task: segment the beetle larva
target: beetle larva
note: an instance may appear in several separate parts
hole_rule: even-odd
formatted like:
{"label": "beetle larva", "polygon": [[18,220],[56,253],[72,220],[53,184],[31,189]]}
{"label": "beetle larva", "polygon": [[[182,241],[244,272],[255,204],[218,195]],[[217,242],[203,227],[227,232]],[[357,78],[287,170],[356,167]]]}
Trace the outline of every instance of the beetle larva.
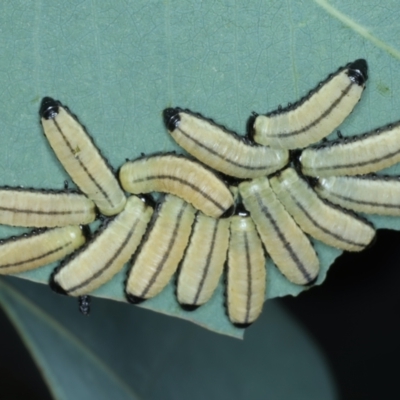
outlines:
{"label": "beetle larva", "polygon": [[309,234],[315,238],[331,246],[350,251],[360,251],[370,244],[375,236],[375,230],[371,224],[364,220],[348,212],[321,199],[308,184],[305,180],[301,178],[293,168],[287,168],[278,175],[270,179],[271,186],[275,193],[286,209],[293,217],[303,231]]}
{"label": "beetle larva", "polygon": [[140,243],[154,209],[143,200],[135,196],[128,197],[124,210],[110,221],[87,245],[74,254],[72,258],[61,263],[52,274],[50,285],[55,291],[72,296],[79,296],[88,294],[110,280],[115,274],[119,272],[135,251]]}
{"label": "beetle larva", "polygon": [[305,285],[312,283],[316,279],[319,272],[319,260],[315,251],[306,234],[302,231],[277,198],[270,186],[268,178],[258,178],[252,181],[244,182],[239,185],[240,192],[244,205],[251,215],[265,248],[278,268],[286,277],[290,281],[296,284]]}
{"label": "beetle larva", "polygon": [[116,178],[104,159],[83,127],[75,117],[69,112],[68,108],[62,106],[60,102],[56,101],[48,97],[43,98],[39,112],[44,133],[58,158],[63,166],[77,186],[96,204],[102,214],[109,216],[119,213],[124,207],[126,202],[126,198]]}
{"label": "beetle larva", "polygon": [[280,108],[265,115],[255,115],[250,119],[249,124],[253,129],[250,133],[255,142],[272,147],[290,149],[303,148],[324,138],[335,130],[351,112],[360,99],[365,87],[365,83],[368,78],[368,67],[365,60],[359,59],[342,67],[299,101],[285,108]]}
{"label": "beetle larva", "polygon": [[385,215],[400,216],[400,181],[398,177],[380,176],[370,176],[336,176],[319,178],[314,188],[320,196],[344,208],[363,213]]}
{"label": "beetle larva", "polygon": [[88,224],[94,221],[96,217],[95,204],[84,195],[72,192],[58,191],[53,190],[49,191],[29,189],[13,188],[0,188],[0,224],[15,226],[30,227],[53,227],[71,225],[83,225]]}
{"label": "beetle larva", "polygon": [[46,230],[34,231],[30,234],[25,234],[19,237],[11,238],[0,243],[0,274],[15,274],[37,268],[61,259],[74,251],[85,243],[86,239],[85,235],[81,227],[77,226],[67,226]]}
{"label": "beetle larva", "polygon": [[261,241],[259,237],[255,226],[248,212],[238,205],[235,216],[230,217],[230,236],[228,252],[227,269],[227,310],[229,318],[233,324],[239,327],[247,327],[257,319],[261,312],[265,300],[266,286],[266,275],[265,258]]}
{"label": "beetle larva", "polygon": [[231,193],[223,181],[207,169],[198,163],[178,155],[170,154],[157,155],[141,158],[126,163],[121,167],[119,176],[123,188],[128,192],[137,194],[142,193],[148,193],[153,191],[171,193],[183,199],[207,215],[214,218],[219,218],[225,213],[229,213],[233,205],[233,198]]}
{"label": "beetle larva", "polygon": [[273,149],[269,147],[255,144],[215,123],[197,114],[178,108],[168,108],[163,111],[165,125],[176,142],[194,157],[206,165],[229,176],[245,179],[268,175],[283,167],[288,163],[289,155],[287,150],[281,149]]}
{"label": "beetle larva", "polygon": [[340,175],[362,175],[381,170],[400,162],[400,121],[364,134],[352,137],[343,138],[330,142],[326,142],[319,146],[310,147],[302,151],[299,159],[302,171],[306,175],[320,177]]}
{"label": "beetle larva", "polygon": [[188,310],[194,309],[205,303],[210,299],[216,288],[222,274],[224,265],[226,258],[229,239],[229,219],[215,219],[198,212],[194,224],[190,240],[183,259],[181,263],[177,285],[177,298],[182,307]]}
{"label": "beetle larva", "polygon": [[126,296],[129,302],[137,303],[155,296],[161,292],[175,272],[187,246],[193,223],[195,216],[195,210],[192,206],[181,199],[172,195],[166,195],[163,201],[159,204],[145,238],[133,260],[131,269],[128,273],[125,290]]}

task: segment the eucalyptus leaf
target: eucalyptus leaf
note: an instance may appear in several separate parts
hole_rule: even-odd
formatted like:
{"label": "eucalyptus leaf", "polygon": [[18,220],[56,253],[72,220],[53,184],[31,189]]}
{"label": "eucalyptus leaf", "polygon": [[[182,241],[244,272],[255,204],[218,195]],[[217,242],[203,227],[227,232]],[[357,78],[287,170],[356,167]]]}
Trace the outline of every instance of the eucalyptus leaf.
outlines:
{"label": "eucalyptus leaf", "polygon": [[[354,135],[399,119],[400,99],[400,82],[398,78],[400,29],[397,19],[400,9],[398,1],[388,0],[383,8],[371,0],[364,1],[362,6],[356,0],[283,2],[274,0],[258,2],[237,1],[185,2],[131,0],[75,1],[46,0],[42,2],[2,2],[0,16],[1,37],[0,48],[0,117],[3,129],[0,139],[0,185],[20,185],[38,188],[61,188],[68,177],[58,162],[42,134],[37,114],[41,98],[49,95],[67,104],[86,126],[104,155],[116,169],[127,159],[158,151],[179,150],[166,132],[162,122],[161,110],[170,106],[181,106],[203,114],[241,133],[245,132],[246,120],[252,111],[265,112],[297,100],[338,67],[358,58],[366,58],[370,66],[369,80],[362,99],[355,110],[340,128],[343,135]],[[244,333],[229,325],[223,306],[223,287],[222,282],[211,302],[193,313],[182,312],[174,299],[174,287],[172,282],[161,295],[145,303],[144,307],[190,320],[218,332],[239,337]],[[288,283],[268,260],[268,297],[295,295],[305,289]],[[93,295],[123,301],[124,271]],[[317,285],[324,281],[328,267],[341,252],[319,243],[315,243],[321,262],[322,269]],[[399,217],[367,217],[379,228],[400,229]],[[19,276],[45,284],[53,266],[48,266]],[[0,237],[7,237],[23,230],[1,226]],[[396,165],[387,172],[398,175],[400,167]]]}
{"label": "eucalyptus leaf", "polygon": [[159,314],[99,299],[95,313],[88,317],[82,316],[71,307],[72,299],[59,296],[54,298],[49,290],[43,292],[41,285],[35,285],[13,278],[6,278],[0,282],[0,301],[28,348],[35,358],[54,397],[59,400],[80,399],[116,399],[177,400],[218,399],[253,400],[266,398],[292,400],[333,400],[338,398],[329,369],[317,346],[276,302],[267,303],[265,315],[249,330],[248,339],[244,342],[214,334],[181,320],[168,318]]}

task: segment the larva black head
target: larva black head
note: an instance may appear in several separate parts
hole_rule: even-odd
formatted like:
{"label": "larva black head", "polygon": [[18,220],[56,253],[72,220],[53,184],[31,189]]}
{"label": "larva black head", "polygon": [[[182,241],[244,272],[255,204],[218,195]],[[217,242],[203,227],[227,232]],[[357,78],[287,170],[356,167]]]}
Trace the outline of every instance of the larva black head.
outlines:
{"label": "larva black head", "polygon": [[365,59],[358,59],[349,65],[348,70],[349,68],[348,75],[349,77],[352,81],[361,86],[362,85],[367,81],[368,77],[368,67],[367,63]]}
{"label": "larva black head", "polygon": [[78,299],[79,310],[83,315],[88,316],[90,313],[90,309],[91,297],[88,295],[81,295],[83,296],[79,296]]}
{"label": "larva black head", "polygon": [[233,323],[234,326],[241,329],[244,329],[250,326],[253,323]]}
{"label": "larva black head", "polygon": [[46,120],[50,119],[54,119],[57,115],[59,110],[60,102],[53,99],[49,97],[43,97],[39,111],[39,113],[40,117],[46,119]]}
{"label": "larva black head", "polygon": [[188,304],[180,304],[180,307],[184,310],[190,312],[195,310],[200,307],[200,305]]}
{"label": "larva black head", "polygon": [[254,143],[254,136],[255,132],[254,127],[255,119],[257,118],[258,114],[254,112],[252,112],[252,113],[248,119],[246,125],[246,135],[247,139],[253,143]]}
{"label": "larva black head", "polygon": [[179,115],[180,109],[178,108],[168,108],[163,111],[163,115],[164,123],[168,130],[170,131],[174,131],[177,127],[178,126],[180,121],[180,117]]}
{"label": "larva black head", "polygon": [[55,292],[59,294],[66,295],[68,295],[68,293],[56,282],[54,278],[55,272],[57,272],[57,267],[50,277],[49,284],[50,288]]}
{"label": "larva black head", "polygon": [[147,299],[130,294],[126,292],[125,293],[126,299],[127,299],[129,303],[134,304],[139,304],[145,301]]}
{"label": "larva black head", "polygon": [[305,287],[309,287],[313,285],[314,285],[318,278],[318,274],[316,277],[305,284],[304,285]]}

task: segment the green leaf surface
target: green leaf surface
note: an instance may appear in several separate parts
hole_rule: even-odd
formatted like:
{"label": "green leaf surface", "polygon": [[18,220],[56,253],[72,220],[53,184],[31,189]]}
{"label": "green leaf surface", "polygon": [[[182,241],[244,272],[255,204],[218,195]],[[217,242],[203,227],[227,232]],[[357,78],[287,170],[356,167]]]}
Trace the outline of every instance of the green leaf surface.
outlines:
{"label": "green leaf surface", "polygon": [[[399,74],[400,46],[399,3],[394,0],[385,1],[384,6],[372,0],[362,2],[341,0],[328,2],[323,0],[294,1],[175,1],[114,0],[70,1],[3,1],[0,7],[0,26],[2,30],[0,45],[0,119],[3,125],[0,140],[0,185],[20,185],[39,188],[61,188],[68,176],[59,164],[42,134],[37,114],[41,97],[50,95],[68,105],[86,126],[97,144],[113,166],[117,168],[128,158],[134,158],[142,154],[177,149],[162,124],[161,111],[168,106],[180,106],[199,112],[240,133],[244,133],[246,120],[252,111],[265,112],[297,100],[338,67],[358,58],[367,58],[370,69],[370,78],[362,100],[340,129],[344,135],[357,134],[399,119],[400,99],[400,83]],[[218,332],[239,337],[244,334],[230,325],[224,313],[222,282],[211,302],[193,313],[182,312],[174,299],[172,283],[161,295],[146,303],[144,307],[190,320]],[[296,295],[303,289],[286,281],[268,260],[268,297]],[[115,279],[94,293],[102,297],[123,300],[122,283],[125,275],[122,271]],[[322,266],[318,284],[324,281],[328,267],[341,252],[316,242]],[[400,219],[391,217],[367,217],[379,228],[400,229]],[[27,279],[45,283],[54,265],[21,275]],[[1,227],[0,236],[6,237],[23,230]],[[399,173],[399,165],[388,172]]]}
{"label": "green leaf surface", "polygon": [[265,313],[256,326],[249,329],[248,340],[244,342],[214,334],[184,321],[169,318],[137,308],[102,300],[97,301],[96,313],[87,318],[74,311],[72,299],[59,296],[54,298],[49,290],[44,291],[38,286],[13,278],[6,278],[0,282],[0,299],[6,312],[21,335],[28,348],[34,356],[55,398],[59,400],[81,399],[90,400],[128,399],[165,400],[242,399],[333,400],[338,398],[327,364],[312,341],[293,320],[274,301],[267,304]]}

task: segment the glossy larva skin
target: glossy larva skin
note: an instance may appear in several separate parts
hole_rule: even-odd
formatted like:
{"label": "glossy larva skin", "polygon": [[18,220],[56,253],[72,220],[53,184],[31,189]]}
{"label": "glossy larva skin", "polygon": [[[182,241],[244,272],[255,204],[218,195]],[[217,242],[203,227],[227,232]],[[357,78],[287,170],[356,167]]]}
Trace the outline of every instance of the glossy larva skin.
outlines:
{"label": "glossy larva skin", "polygon": [[42,126],[45,134],[52,148],[63,166],[77,186],[96,204],[102,214],[109,216],[117,214],[124,208],[126,202],[126,198],[113,173],[87,133],[84,128],[74,116],[64,107],[57,101],[47,97],[42,100],[40,112]]}
{"label": "glossy larva skin", "polygon": [[293,168],[288,168],[283,171],[278,176],[271,178],[270,183],[275,193],[286,209],[291,214],[302,230],[317,239],[331,246],[348,251],[360,251],[370,244],[375,236],[375,229],[367,222],[354,215],[347,212],[322,200],[307,183],[304,179],[301,178]]}
{"label": "glossy larva skin", "polygon": [[218,218],[233,206],[233,197],[227,186],[215,175],[209,170],[198,163],[173,154],[165,154],[151,156],[128,162],[121,167],[119,175],[122,187],[128,192],[133,193],[147,193],[155,191],[169,193],[177,196],[183,199],[205,214],[214,218]]}
{"label": "glossy larva skin", "polygon": [[257,145],[218,125],[212,121],[192,112],[178,108],[164,109],[164,122],[170,134],[176,142],[194,157],[206,165],[229,176],[245,179],[268,175],[282,168],[288,163],[289,155],[287,150],[281,149],[271,149],[270,147]]}
{"label": "glossy larva skin", "polygon": [[292,149],[303,148],[324,138],[335,130],[351,112],[361,98],[368,75],[368,68],[365,60],[357,60],[340,69],[298,102],[284,109],[279,109],[266,115],[259,115],[255,117],[253,128],[253,137],[255,142],[277,148]]}
{"label": "glossy larva skin", "polygon": [[85,225],[95,221],[96,215],[95,204],[85,196],[77,193],[69,192],[43,191],[30,189],[10,188],[0,188],[0,224],[25,227],[54,227],[72,225]]}
{"label": "glossy larva skin", "polygon": [[30,234],[6,240],[0,244],[0,274],[15,274],[34,269],[46,265],[63,258],[77,249],[85,243],[86,239],[82,229],[78,226],[68,226],[46,230],[38,233],[34,232]]}
{"label": "glossy larva skin", "polygon": [[306,235],[299,227],[277,198],[270,186],[268,178],[258,178],[252,181],[240,183],[239,188],[243,203],[251,215],[265,248],[278,268],[289,281],[299,285],[304,285],[309,284],[317,278],[319,271],[319,260],[315,251],[310,241]]}
{"label": "glossy larva skin", "polygon": [[154,297],[161,292],[168,283],[175,272],[188,244],[191,231],[195,216],[195,210],[192,206],[181,199],[172,195],[166,195],[159,207],[144,240],[142,245],[135,256],[127,278],[125,290],[128,301],[135,303]]}
{"label": "glossy larva skin", "polygon": [[311,176],[320,177],[348,175],[364,175],[372,172],[376,172],[400,162],[400,122],[396,122],[385,127],[380,128],[374,131],[353,137],[347,138],[325,143],[320,146],[311,147],[304,150],[299,158],[303,174]]}
{"label": "glossy larva skin", "polygon": [[316,192],[322,197],[344,208],[363,213],[385,215],[400,216],[400,182],[397,177],[379,176],[335,176],[331,177],[319,178],[315,187]]}
{"label": "glossy larva skin", "polygon": [[266,278],[265,257],[263,251],[262,244],[257,232],[256,228],[250,216],[236,215],[230,218],[230,236],[228,252],[227,269],[227,310],[230,321],[237,326],[242,327],[246,327],[255,321],[261,313],[266,294]]}
{"label": "glossy larva skin", "polygon": [[125,209],[119,214],[97,235],[83,248],[70,259],[61,264],[53,273],[50,284],[54,290],[73,296],[81,296],[91,292],[110,280],[128,261],[135,252],[142,239],[153,212],[153,208],[137,197],[132,195],[127,201]]}
{"label": "glossy larva skin", "polygon": [[215,219],[198,212],[196,218],[190,240],[183,259],[181,263],[177,285],[177,294],[178,302],[184,306],[194,307],[199,306],[207,302],[213,294],[218,284],[223,271],[224,264],[226,259],[229,240],[229,219]]}

